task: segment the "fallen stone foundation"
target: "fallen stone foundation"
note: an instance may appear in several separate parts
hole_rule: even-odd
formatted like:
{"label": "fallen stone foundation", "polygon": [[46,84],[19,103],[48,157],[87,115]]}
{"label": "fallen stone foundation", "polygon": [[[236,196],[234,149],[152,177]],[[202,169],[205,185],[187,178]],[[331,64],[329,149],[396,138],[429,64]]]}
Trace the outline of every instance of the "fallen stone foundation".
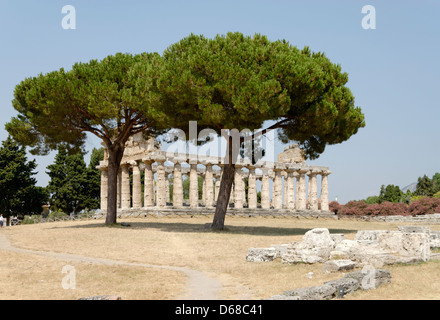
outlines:
{"label": "fallen stone foundation", "polygon": [[301,263],[323,263],[323,272],[346,272],[358,268],[363,268],[362,271],[352,271],[341,279],[329,281],[320,286],[307,287],[288,291],[269,299],[296,300],[319,300],[332,299],[360,289],[365,290],[375,288],[384,283],[388,283],[392,280],[389,271],[380,269],[385,265],[404,263],[425,262],[437,258],[438,254],[433,254],[430,249],[439,247],[439,234],[435,231],[431,231],[429,227],[415,226],[402,226],[396,230],[363,230],[357,232],[353,240],[345,239],[344,234],[331,234],[327,228],[316,228],[306,232],[301,241],[285,244],[273,245],[267,248],[249,248],[246,260],[250,262],[265,262],[280,259],[282,263],[290,264]]}
{"label": "fallen stone foundation", "polygon": [[358,231],[353,240],[345,239],[344,234],[331,234],[327,228],[317,228],[310,230],[304,234],[302,241],[287,244],[273,245],[267,248],[249,248],[246,258],[248,262],[261,262],[270,261],[280,258],[283,263],[291,264],[298,263],[325,263],[331,261],[324,266],[330,272],[342,270],[349,268],[370,265],[377,267],[398,263],[427,262],[433,255],[430,249],[439,247],[439,234],[427,227],[413,226],[399,227],[399,231],[379,230],[366,230]]}
{"label": "fallen stone foundation", "polygon": [[366,290],[375,289],[384,284],[391,282],[391,273],[387,270],[376,270],[364,269],[361,271],[355,271],[347,274],[342,278],[325,282],[324,284],[317,286],[307,287],[286,291],[284,293],[270,297],[268,300],[329,300],[335,298],[342,298],[347,294],[351,293],[358,290]]}

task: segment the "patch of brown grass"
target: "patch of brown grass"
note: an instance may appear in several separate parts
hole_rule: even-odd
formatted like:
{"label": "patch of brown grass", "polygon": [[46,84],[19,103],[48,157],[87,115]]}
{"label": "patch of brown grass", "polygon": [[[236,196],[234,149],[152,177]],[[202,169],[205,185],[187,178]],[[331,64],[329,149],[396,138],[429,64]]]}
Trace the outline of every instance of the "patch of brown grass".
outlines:
{"label": "patch of brown grass", "polygon": [[[245,258],[249,247],[267,247],[271,245],[299,241],[307,230],[319,227],[329,228],[331,233],[344,233],[347,239],[352,239],[357,230],[376,229],[386,229],[397,230],[397,226],[404,224],[350,220],[290,218],[270,218],[256,217],[248,218],[228,216],[226,220],[226,229],[220,232],[212,231],[206,227],[212,222],[212,216],[201,216],[187,217],[168,216],[157,218],[141,218],[121,219],[117,222],[128,222],[131,227],[115,226],[105,226],[103,220],[76,222],[67,222],[14,226],[4,230],[13,245],[21,248],[77,254],[86,256],[149,264],[187,267],[205,272],[210,276],[218,279],[223,283],[222,299],[260,299],[301,287],[319,285],[326,281],[342,277],[339,273],[327,274],[322,271],[322,264],[310,265],[306,264],[286,265],[278,261],[263,263],[248,263]],[[4,280],[12,268],[16,274],[5,279],[9,289],[0,290],[0,298],[13,297],[31,296],[37,298],[64,297],[68,299],[97,294],[119,294],[125,299],[172,299],[183,290],[185,278],[182,274],[166,270],[128,267],[109,267],[84,264],[78,266],[78,276],[84,277],[84,292],[71,293],[59,288],[51,292],[39,287],[53,282],[53,288],[60,287],[62,263],[42,258],[2,252],[8,258],[0,263],[0,275]],[[393,282],[389,287],[397,289],[381,289],[353,294],[352,298],[367,299],[371,296],[377,299],[394,299],[395,293],[400,292],[400,299],[413,296],[412,290],[403,290],[401,286],[423,286],[424,278],[438,279],[434,269],[440,265],[434,262],[413,266],[400,266],[386,267],[392,272]],[[432,281],[426,296],[438,299],[439,285]],[[47,264],[46,268],[39,267],[40,263]],[[424,270],[428,275],[422,274],[416,270]],[[34,275],[27,280],[29,272]]]}

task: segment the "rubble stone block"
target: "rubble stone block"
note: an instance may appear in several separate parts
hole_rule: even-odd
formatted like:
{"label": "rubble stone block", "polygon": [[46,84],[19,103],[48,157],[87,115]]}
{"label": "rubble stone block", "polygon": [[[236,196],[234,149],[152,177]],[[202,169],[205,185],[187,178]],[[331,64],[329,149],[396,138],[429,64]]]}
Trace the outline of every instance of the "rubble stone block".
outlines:
{"label": "rubble stone block", "polygon": [[248,253],[245,259],[249,262],[263,262],[275,260],[278,256],[278,252],[277,249],[273,248],[250,248],[248,249]]}
{"label": "rubble stone block", "polygon": [[350,270],[354,269],[356,265],[356,263],[351,260],[341,259],[339,260],[330,260],[324,263],[323,270],[325,272],[334,272]]}
{"label": "rubble stone block", "polygon": [[333,286],[328,284],[326,284],[319,286],[307,287],[294,290],[287,291],[283,293],[283,295],[290,296],[298,296],[300,300],[328,300],[333,298],[336,292],[336,290]]}

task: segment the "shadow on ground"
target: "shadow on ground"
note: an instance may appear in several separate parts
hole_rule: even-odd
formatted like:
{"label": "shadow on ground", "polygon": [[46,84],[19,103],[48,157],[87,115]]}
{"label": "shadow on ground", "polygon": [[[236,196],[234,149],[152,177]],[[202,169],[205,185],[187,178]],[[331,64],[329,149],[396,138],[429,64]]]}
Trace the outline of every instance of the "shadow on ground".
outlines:
{"label": "shadow on ground", "polygon": [[[212,233],[229,235],[227,234],[243,234],[265,236],[292,236],[303,235],[312,228],[279,227],[253,226],[239,226],[225,225],[225,229],[220,231],[210,229],[211,223],[196,223],[174,222],[136,222],[130,221],[124,225],[120,223],[113,225],[106,225],[102,223],[95,222],[93,223],[70,226],[57,226],[52,228],[107,228],[124,229],[128,230],[133,229],[149,229],[153,228],[164,232],[189,233]],[[358,230],[344,229],[335,229],[329,228],[330,233],[340,233],[345,234],[350,233],[354,233]]]}

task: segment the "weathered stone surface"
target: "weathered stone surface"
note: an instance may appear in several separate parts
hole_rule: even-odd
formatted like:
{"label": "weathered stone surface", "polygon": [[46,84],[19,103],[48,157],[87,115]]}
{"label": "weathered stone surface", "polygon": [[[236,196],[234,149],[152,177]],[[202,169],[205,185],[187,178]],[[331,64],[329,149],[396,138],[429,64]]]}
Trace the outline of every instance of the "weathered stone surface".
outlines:
{"label": "weathered stone surface", "polygon": [[333,286],[328,284],[326,284],[319,286],[307,287],[294,290],[287,291],[283,293],[283,295],[290,296],[298,296],[300,300],[328,300],[333,298],[336,292],[336,290]]}
{"label": "weathered stone surface", "polygon": [[378,270],[370,266],[362,268],[362,271],[357,271],[351,272],[342,278],[325,282],[325,283],[319,286],[306,287],[293,290],[286,291],[280,295],[276,295],[269,298],[269,300],[328,300],[337,297],[341,298],[345,295],[360,289],[365,290],[373,289],[377,288],[383,284],[391,282],[391,275],[389,271],[381,269]]}
{"label": "weathered stone surface", "polygon": [[335,242],[335,246],[336,245],[342,241],[345,240],[345,235],[343,234],[330,234],[331,239]]}
{"label": "weathered stone surface", "polygon": [[280,294],[281,295],[276,295],[269,298],[266,300],[301,300],[301,297],[297,296],[291,296]]}
{"label": "weathered stone surface", "polygon": [[354,240],[368,240],[373,241],[377,240],[377,235],[378,233],[387,232],[384,230],[361,230],[357,232],[354,238]]}
{"label": "weathered stone surface", "polygon": [[324,262],[328,260],[335,243],[331,237],[328,229],[324,228],[315,228],[305,233],[301,242],[292,243],[287,249],[286,254],[283,255],[283,263],[293,263],[300,262],[311,263]]}
{"label": "weathered stone surface", "polygon": [[356,279],[359,283],[361,289],[366,290],[378,288],[380,286],[385,283],[391,283],[391,273],[387,270],[382,269],[366,268],[366,267],[361,271],[354,271],[346,275],[345,274],[345,278],[349,278]]}
{"label": "weathered stone surface", "polygon": [[432,231],[431,229],[430,234],[430,247],[433,248],[440,248],[440,231]]}
{"label": "weathered stone surface", "polygon": [[430,249],[430,239],[428,234],[424,233],[406,233],[398,231],[388,231],[376,235],[377,237],[378,245],[385,250],[391,253],[399,255],[405,257],[413,257],[422,261],[428,261],[430,257],[431,250]]}
{"label": "weathered stone surface", "polygon": [[334,272],[350,270],[354,269],[356,265],[356,263],[351,260],[345,260],[342,259],[338,260],[330,260],[324,263],[323,270],[325,272]]}
{"label": "weathered stone surface", "polygon": [[277,251],[279,257],[282,257],[287,251],[288,246],[289,248],[289,244],[280,244],[278,245],[271,245],[270,248],[275,248]]}
{"label": "weathered stone surface", "polygon": [[333,250],[330,255],[332,257],[337,257],[359,262],[372,264],[378,267],[382,266],[384,263],[382,257],[388,253],[384,250],[382,250],[374,241],[369,241],[343,240]]}
{"label": "weathered stone surface", "polygon": [[430,228],[425,226],[398,226],[398,230],[405,233],[425,233],[429,234],[430,232]]}
{"label": "weathered stone surface", "polygon": [[79,298],[78,300],[121,300],[121,297],[116,295],[102,295],[100,296],[95,296]]}
{"label": "weathered stone surface", "polygon": [[248,253],[245,259],[249,262],[262,262],[271,261],[277,258],[278,256],[278,252],[276,248],[250,248],[248,249]]}
{"label": "weathered stone surface", "polygon": [[344,278],[328,281],[323,284],[325,285],[329,285],[333,287],[335,291],[335,295],[337,296],[341,291],[343,296],[344,295],[355,291],[360,288],[360,284],[358,280],[354,278],[345,278],[344,276]]}

